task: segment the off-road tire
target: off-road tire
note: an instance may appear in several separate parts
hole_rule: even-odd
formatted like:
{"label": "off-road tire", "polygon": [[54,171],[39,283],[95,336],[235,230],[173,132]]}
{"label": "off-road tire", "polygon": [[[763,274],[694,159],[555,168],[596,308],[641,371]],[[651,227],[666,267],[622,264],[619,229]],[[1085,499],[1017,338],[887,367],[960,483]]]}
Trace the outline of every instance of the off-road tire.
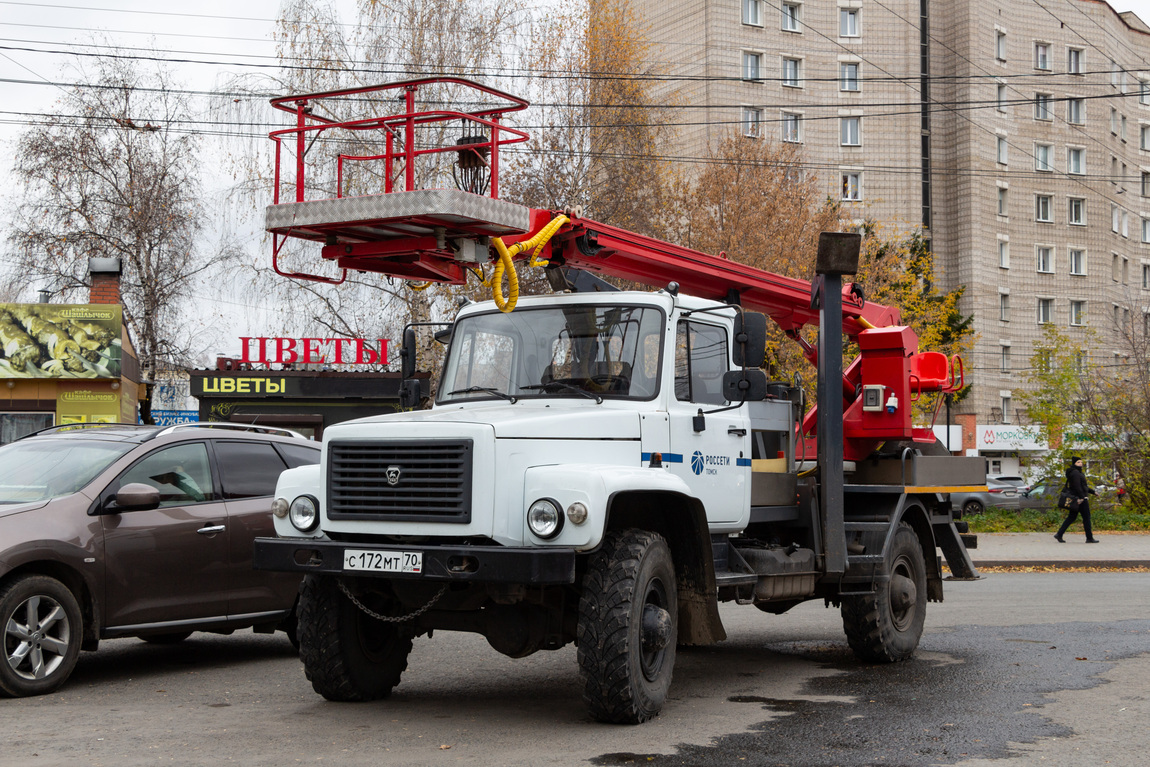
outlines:
{"label": "off-road tire", "polygon": [[[75,597],[65,585],[56,579],[40,575],[28,575],[16,579],[0,588],[0,629],[3,633],[3,656],[0,660],[0,694],[10,697],[23,697],[52,693],[64,684],[76,666],[83,639],[83,627],[80,607]],[[34,658],[42,659],[39,679],[32,663]],[[23,638],[30,626],[34,637],[29,641]],[[29,605],[34,615],[29,621]]]}
{"label": "off-road tire", "polygon": [[172,632],[142,636],[139,638],[148,643],[160,645],[168,645],[177,644],[188,638],[194,632],[188,631]]}
{"label": "off-road tire", "polygon": [[356,702],[386,698],[399,682],[412,647],[412,640],[395,625],[368,616],[342,593],[335,578],[330,576],[307,576],[301,585],[298,615],[299,652],[306,676],[316,692],[331,701]]}
{"label": "off-road tire", "polygon": [[[659,534],[631,529],[608,533],[601,548],[592,556],[583,580],[577,631],[579,668],[583,683],[583,698],[592,716],[602,722],[637,724],[657,716],[664,703],[671,683],[676,650],[677,614],[677,592],[673,560],[667,543]],[[669,639],[664,646],[654,651],[644,650],[641,638],[644,609],[649,603],[669,613]]]}
{"label": "off-road tire", "polygon": [[[841,612],[848,643],[855,654],[861,660],[879,663],[897,662],[911,657],[917,647],[923,631],[927,600],[926,570],[922,548],[912,528],[903,522],[896,530],[886,561],[886,571],[891,578],[878,585],[874,595],[844,597],[841,604]],[[897,591],[901,587],[913,586],[913,593],[901,600],[905,605],[892,604],[892,583]]]}

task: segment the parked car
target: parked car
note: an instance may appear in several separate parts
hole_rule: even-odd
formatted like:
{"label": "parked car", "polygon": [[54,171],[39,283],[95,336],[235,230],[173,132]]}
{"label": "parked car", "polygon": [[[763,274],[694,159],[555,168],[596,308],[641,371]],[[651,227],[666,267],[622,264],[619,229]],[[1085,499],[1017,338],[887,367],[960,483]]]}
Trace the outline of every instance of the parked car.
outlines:
{"label": "parked car", "polygon": [[1018,502],[1020,508],[1056,508],[1058,498],[1065,481],[1041,481],[1019,495]]}
{"label": "parked car", "polygon": [[1022,478],[1007,478],[1012,481],[1002,481],[1001,479],[987,478],[986,482],[988,490],[984,492],[964,493],[951,493],[951,507],[965,516],[979,514],[989,507],[1012,508],[1018,508],[1018,500],[1021,486],[1014,484],[1013,480]]}
{"label": "parked car", "polygon": [[226,633],[251,626],[256,632],[294,631],[294,608],[300,577],[252,569],[253,538],[275,535],[270,506],[278,475],[286,468],[319,462],[319,445],[285,430],[227,424],[192,424],[170,427],[85,424],[50,428],[0,447],[0,617],[4,641],[4,660],[0,664],[0,694],[25,697],[58,690],[75,667],[80,650],[95,650],[100,639],[133,635],[158,644],[181,641],[195,631]]}
{"label": "parked car", "polygon": [[996,476],[994,477],[988,477],[988,479],[1000,484],[1007,484],[1016,487],[1020,492],[1026,489],[1030,486],[1025,479],[1019,476]]}

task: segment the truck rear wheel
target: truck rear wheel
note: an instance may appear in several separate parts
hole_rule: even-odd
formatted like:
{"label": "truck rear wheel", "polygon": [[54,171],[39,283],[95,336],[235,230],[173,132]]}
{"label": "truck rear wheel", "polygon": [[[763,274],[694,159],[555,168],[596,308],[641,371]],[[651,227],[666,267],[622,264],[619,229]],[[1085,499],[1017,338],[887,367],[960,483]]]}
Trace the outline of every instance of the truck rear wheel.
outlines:
{"label": "truck rear wheel", "polygon": [[637,724],[651,719],[661,711],[671,682],[676,650],[677,618],[677,589],[673,562],[667,542],[658,534],[634,529],[608,533],[600,550],[592,556],[583,584],[578,626],[578,660],[584,687],[583,696],[593,718],[604,722]]}
{"label": "truck rear wheel", "polygon": [[302,583],[298,608],[298,627],[299,649],[306,676],[317,693],[332,701],[367,701],[387,697],[399,682],[412,647],[412,640],[396,625],[373,618],[351,602],[339,588],[336,578],[328,576],[307,576]]}
{"label": "truck rear wheel", "polygon": [[887,559],[888,581],[878,585],[875,595],[845,597],[840,605],[844,628],[850,647],[858,658],[871,662],[886,663],[904,660],[910,657],[917,647],[923,631],[927,599],[926,571],[923,553],[916,534],[907,524],[901,524],[896,531]]}

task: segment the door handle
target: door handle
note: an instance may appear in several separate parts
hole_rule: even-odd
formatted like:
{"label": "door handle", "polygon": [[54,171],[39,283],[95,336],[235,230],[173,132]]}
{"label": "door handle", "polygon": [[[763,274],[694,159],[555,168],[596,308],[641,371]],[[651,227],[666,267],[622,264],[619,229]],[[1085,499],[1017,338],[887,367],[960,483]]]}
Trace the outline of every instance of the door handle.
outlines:
{"label": "door handle", "polygon": [[217,533],[222,532],[226,529],[226,525],[220,524],[218,525],[214,525],[206,526],[197,530],[196,532],[202,535],[213,535]]}
{"label": "door handle", "polygon": [[747,429],[734,426],[729,426],[727,434],[739,437],[744,437],[747,433]]}

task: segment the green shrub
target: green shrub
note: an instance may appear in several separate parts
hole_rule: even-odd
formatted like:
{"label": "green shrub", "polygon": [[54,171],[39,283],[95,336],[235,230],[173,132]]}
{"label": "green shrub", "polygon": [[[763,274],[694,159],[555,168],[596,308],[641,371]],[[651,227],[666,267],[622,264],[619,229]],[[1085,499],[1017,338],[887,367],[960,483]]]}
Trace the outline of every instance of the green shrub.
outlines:
{"label": "green shrub", "polygon": [[[1065,517],[1065,513],[1055,509],[1004,509],[993,507],[980,514],[964,517],[973,533],[1028,532],[1056,532]],[[1126,507],[1106,508],[1098,507],[1091,510],[1092,527],[1094,531],[1129,531],[1150,532],[1150,514],[1146,510]],[[1070,526],[1069,531],[1082,531],[1081,519]]]}

